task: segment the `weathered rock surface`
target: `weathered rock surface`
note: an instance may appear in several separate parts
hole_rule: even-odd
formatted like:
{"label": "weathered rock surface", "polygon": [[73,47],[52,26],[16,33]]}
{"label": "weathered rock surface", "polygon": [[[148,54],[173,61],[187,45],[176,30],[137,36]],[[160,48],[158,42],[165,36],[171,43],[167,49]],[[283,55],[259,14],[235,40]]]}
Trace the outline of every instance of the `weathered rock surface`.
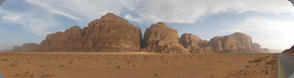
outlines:
{"label": "weathered rock surface", "polygon": [[188,34],[186,33],[182,35],[180,39],[180,43],[192,53],[211,53],[215,52],[216,53],[254,53],[271,52],[267,49],[265,49],[261,48],[259,44],[255,43],[253,43],[251,37],[245,34],[238,32],[235,33],[230,35],[224,36],[219,36],[212,38],[209,42],[204,40],[202,40],[198,37],[192,34]]}
{"label": "weathered rock surface", "polygon": [[[112,52],[129,51],[140,51],[141,33],[141,29],[128,23],[128,21],[115,15],[111,13],[106,14],[106,15],[101,17],[101,19],[97,19],[89,23],[88,26],[83,29],[78,26],[74,26],[68,29],[64,32],[58,32],[51,34],[48,35],[45,40],[40,43],[40,51],[50,51],[48,52],[55,51],[83,51],[90,52],[88,51],[97,52],[107,52],[114,51]],[[23,47],[21,48],[25,48],[27,47]]]}
{"label": "weathered rock surface", "polygon": [[144,51],[154,52],[167,53],[187,53],[186,49],[179,43],[178,34],[177,30],[173,29],[169,27],[163,23],[161,22],[156,23],[158,24],[153,24],[150,28],[146,29],[145,34],[144,32],[143,45]]}
{"label": "weathered rock surface", "polygon": [[181,44],[186,48],[190,51],[188,52],[195,53],[212,53],[212,49],[211,48],[208,44],[208,41],[204,40],[202,40],[197,36],[192,34],[186,33],[185,33],[181,35],[180,39],[179,39]]}
{"label": "weathered rock surface", "polygon": [[[78,26],[74,26],[70,28],[63,32],[58,32],[48,35],[45,40],[38,44],[29,43],[22,46],[15,47],[12,51],[39,51],[56,52],[60,51],[69,52],[67,51],[74,52],[123,52],[142,51],[164,53],[233,53],[237,52],[238,53],[269,52],[269,50],[261,48],[259,44],[253,43],[251,37],[245,34],[238,32],[230,35],[224,36],[218,36],[213,38],[209,41],[203,40],[195,35],[186,33],[182,35],[179,39],[177,30],[169,27],[161,21],[156,24],[154,24],[146,30],[144,34],[144,38],[142,40],[141,32],[140,28],[128,23],[128,21],[122,18],[111,13],[108,13],[100,18],[93,21],[88,24],[88,27],[82,28]],[[294,48],[288,50],[293,52]]]}
{"label": "weathered rock surface", "polygon": [[128,23],[128,21],[115,15],[111,13],[109,13],[104,16],[102,16],[100,20],[96,20],[89,23],[88,25],[89,26],[84,29],[84,47],[82,47],[90,51],[108,51],[106,52],[113,51],[138,51],[140,50],[141,36],[141,29]]}
{"label": "weathered rock surface", "polygon": [[267,50],[260,48],[260,45],[256,43],[253,43],[251,37],[245,34],[238,32],[235,33],[230,35],[229,35],[221,37],[220,36],[212,38],[209,43],[209,44],[214,52],[227,53],[233,53],[231,52],[238,53],[246,53],[263,52]]}
{"label": "weathered rock surface", "polygon": [[83,30],[78,26],[74,26],[68,29],[64,32],[58,32],[51,34],[48,35],[46,39],[42,41],[40,45],[41,51],[83,51],[83,39],[82,41],[83,37]]}
{"label": "weathered rock surface", "polygon": [[22,46],[17,46],[13,48],[12,52],[31,52],[40,51],[40,47],[39,44],[31,43],[25,43],[27,44],[23,44]]}

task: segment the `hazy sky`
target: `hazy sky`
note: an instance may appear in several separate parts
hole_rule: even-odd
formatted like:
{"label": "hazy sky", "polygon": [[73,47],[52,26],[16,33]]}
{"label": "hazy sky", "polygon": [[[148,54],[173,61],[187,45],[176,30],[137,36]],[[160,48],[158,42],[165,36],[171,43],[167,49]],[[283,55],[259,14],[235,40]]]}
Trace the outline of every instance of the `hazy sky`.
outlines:
{"label": "hazy sky", "polygon": [[112,12],[124,18],[129,20],[129,22],[140,27],[143,31],[152,24],[161,21],[165,22],[170,26],[178,30],[179,31],[179,35],[186,32],[195,34],[206,40],[218,35],[226,35],[235,32],[243,32],[251,36],[255,42],[260,43],[262,47],[273,49],[285,49],[291,47],[294,42],[294,8],[288,0],[6,0],[0,8],[0,50],[9,49],[16,45],[18,45],[29,42],[33,42],[40,43],[46,36],[46,34],[58,31],[62,31],[74,25],[78,25],[82,27],[87,26],[87,23],[94,19],[99,18],[107,12]]}

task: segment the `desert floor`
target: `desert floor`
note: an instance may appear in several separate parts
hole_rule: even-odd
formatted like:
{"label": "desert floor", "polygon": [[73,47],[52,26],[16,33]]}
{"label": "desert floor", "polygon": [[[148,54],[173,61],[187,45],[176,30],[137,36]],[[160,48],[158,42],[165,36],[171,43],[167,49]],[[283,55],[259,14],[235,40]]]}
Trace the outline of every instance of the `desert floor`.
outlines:
{"label": "desert floor", "polygon": [[59,52],[24,52],[20,53],[0,53],[0,73],[6,78],[277,78],[277,67],[276,63],[277,59],[277,54],[159,54],[139,52],[117,53],[89,53]]}

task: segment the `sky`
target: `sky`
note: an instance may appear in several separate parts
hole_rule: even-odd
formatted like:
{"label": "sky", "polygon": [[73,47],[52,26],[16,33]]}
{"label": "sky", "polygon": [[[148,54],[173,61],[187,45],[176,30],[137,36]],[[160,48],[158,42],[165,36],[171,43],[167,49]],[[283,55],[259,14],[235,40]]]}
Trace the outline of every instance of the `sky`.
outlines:
{"label": "sky", "polygon": [[221,36],[230,34],[236,32],[242,32],[251,36],[254,42],[260,43],[262,47],[277,50],[283,50],[291,47],[294,43],[294,19],[294,6],[287,0],[6,0],[0,7],[0,50],[5,50],[10,49],[17,45],[20,45],[24,43],[39,43],[46,38],[47,34],[59,31],[63,31],[72,26],[77,25],[81,27],[86,27],[91,20],[97,19],[109,12],[115,13],[117,15],[130,21],[130,23],[140,27],[142,31],[143,31],[151,25],[160,21],[164,22],[169,26],[178,30],[179,36],[184,33],[191,33],[196,35],[205,40],[209,40],[215,36]]}

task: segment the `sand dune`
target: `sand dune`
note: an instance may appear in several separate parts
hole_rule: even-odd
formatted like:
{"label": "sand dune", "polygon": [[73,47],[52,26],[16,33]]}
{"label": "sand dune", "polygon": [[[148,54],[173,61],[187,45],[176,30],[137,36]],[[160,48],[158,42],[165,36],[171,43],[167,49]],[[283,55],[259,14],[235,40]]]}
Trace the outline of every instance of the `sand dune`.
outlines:
{"label": "sand dune", "polygon": [[114,52],[108,53],[93,53],[57,52],[24,52],[22,53],[0,53],[0,72],[7,78],[276,78],[277,76],[276,60],[277,54],[161,54],[141,52],[136,52],[118,53]]}

